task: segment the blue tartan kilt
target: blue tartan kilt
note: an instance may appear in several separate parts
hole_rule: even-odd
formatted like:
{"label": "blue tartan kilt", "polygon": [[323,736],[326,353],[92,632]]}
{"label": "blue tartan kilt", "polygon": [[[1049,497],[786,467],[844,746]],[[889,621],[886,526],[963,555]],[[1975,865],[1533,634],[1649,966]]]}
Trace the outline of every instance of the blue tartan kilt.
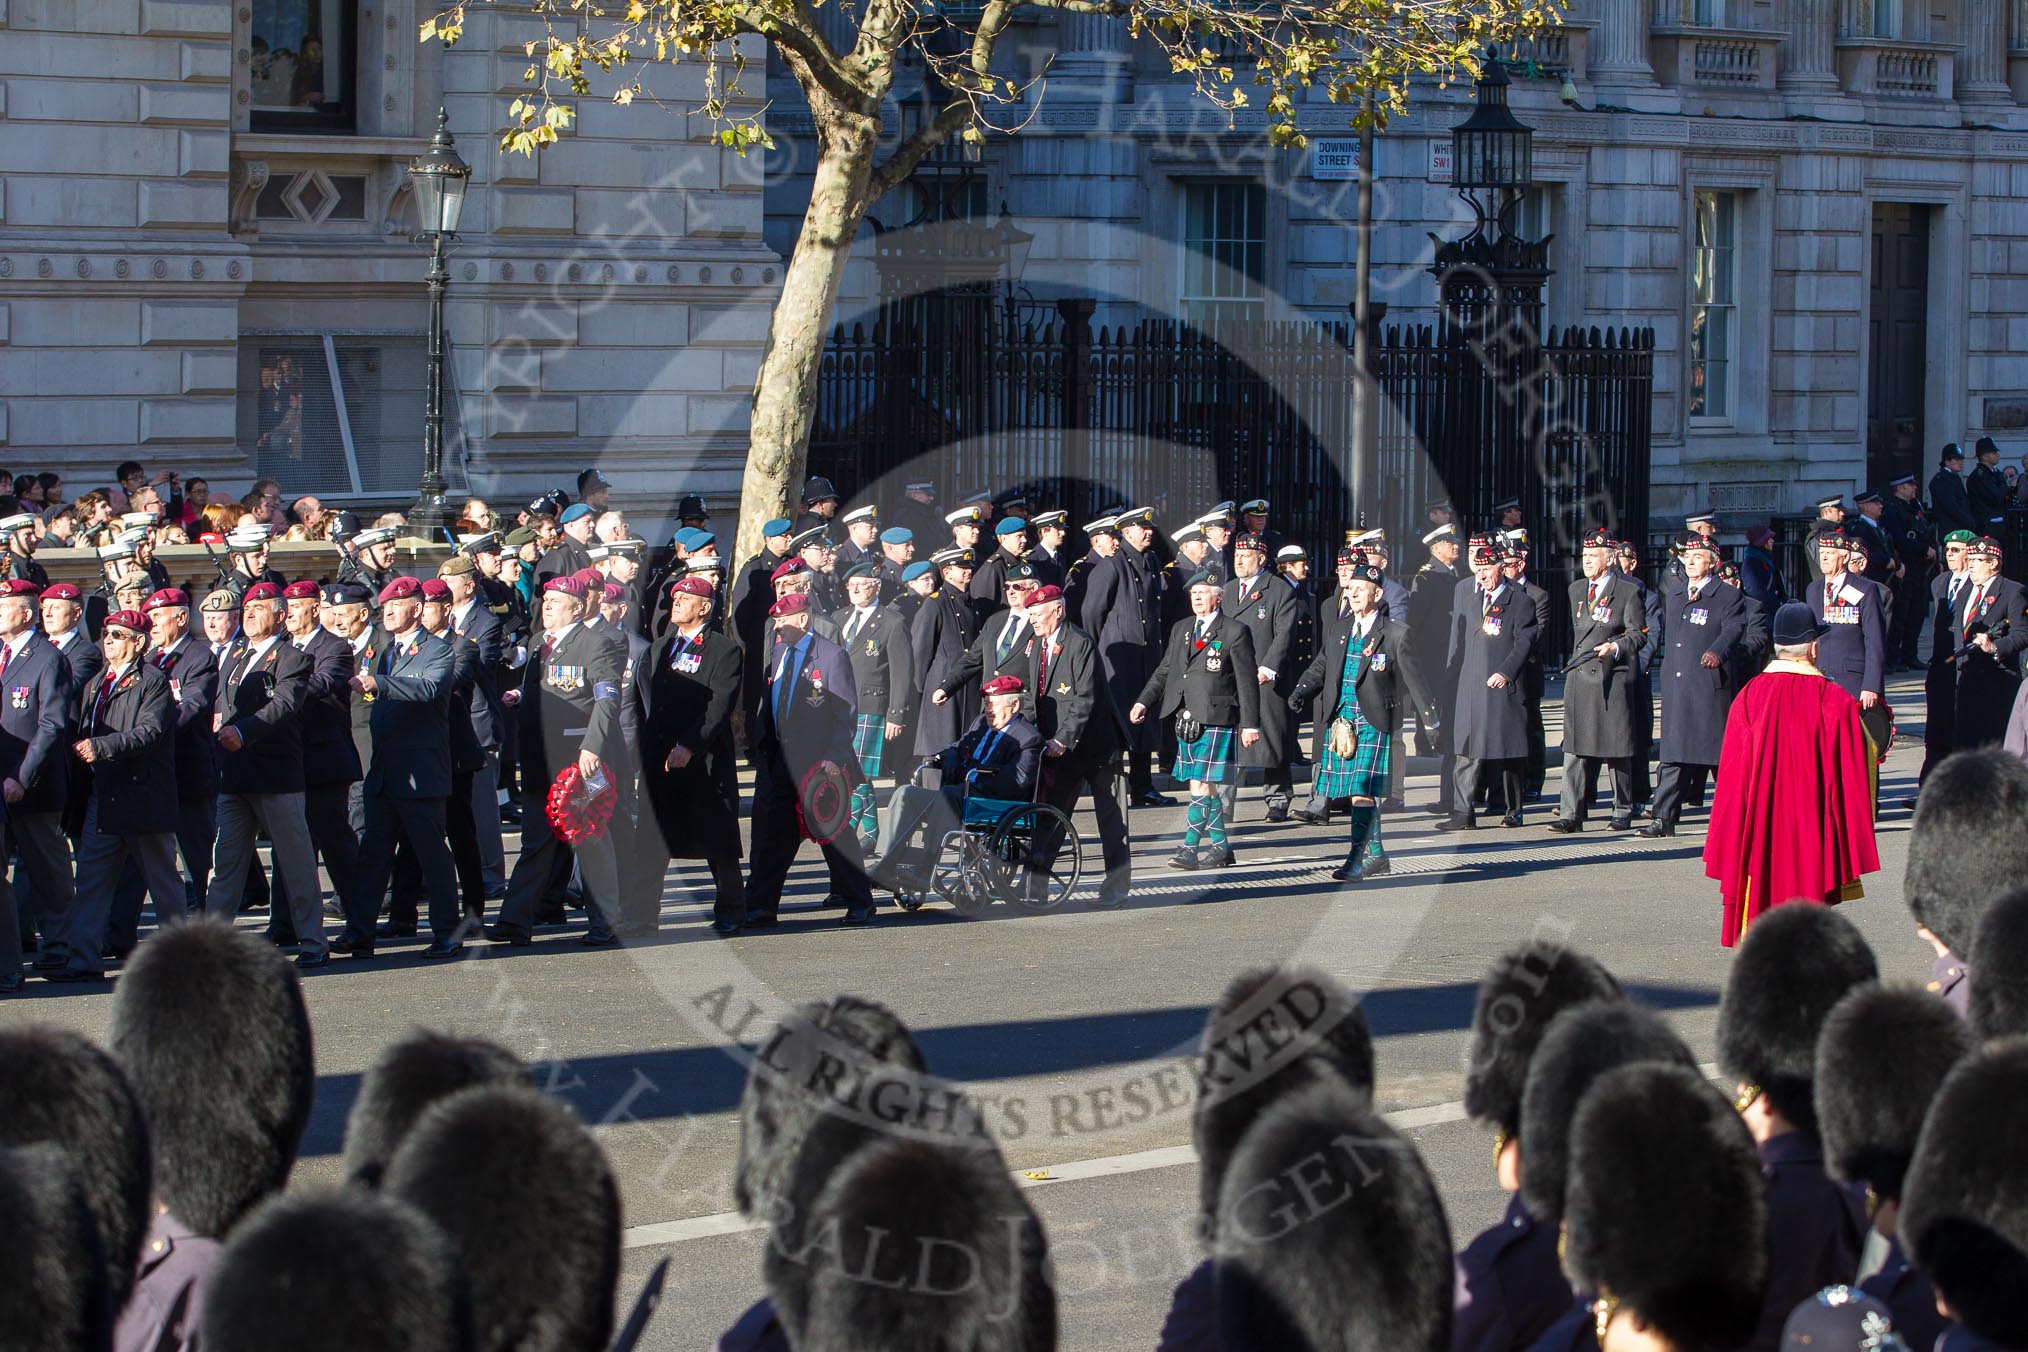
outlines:
{"label": "blue tartan kilt", "polygon": [[1326,745],[1316,766],[1313,792],[1316,797],[1327,799],[1354,797],[1384,798],[1388,796],[1391,766],[1391,740],[1361,718],[1355,718],[1356,743],[1351,757],[1340,757]]}
{"label": "blue tartan kilt", "polygon": [[1234,763],[1236,729],[1229,727],[1206,727],[1196,740],[1179,743],[1172,773],[1175,779],[1186,782],[1193,781],[1221,784],[1237,782],[1238,770]]}
{"label": "blue tartan kilt", "polygon": [[856,720],[852,746],[863,774],[870,779],[882,774],[885,740],[885,715],[858,714]]}

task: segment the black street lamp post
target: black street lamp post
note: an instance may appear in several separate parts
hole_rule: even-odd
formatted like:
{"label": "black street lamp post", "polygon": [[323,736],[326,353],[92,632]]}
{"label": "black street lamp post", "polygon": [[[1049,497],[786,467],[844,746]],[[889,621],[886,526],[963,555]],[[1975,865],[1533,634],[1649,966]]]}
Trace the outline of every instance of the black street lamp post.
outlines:
{"label": "black street lamp post", "polygon": [[443,538],[447,520],[443,466],[444,305],[449,276],[445,263],[446,243],[455,238],[472,169],[455,152],[444,109],[440,109],[438,127],[429,150],[409,165],[419,218],[418,238],[433,245],[432,263],[427,278],[430,301],[423,465],[418,498],[406,517],[410,536],[435,542]]}

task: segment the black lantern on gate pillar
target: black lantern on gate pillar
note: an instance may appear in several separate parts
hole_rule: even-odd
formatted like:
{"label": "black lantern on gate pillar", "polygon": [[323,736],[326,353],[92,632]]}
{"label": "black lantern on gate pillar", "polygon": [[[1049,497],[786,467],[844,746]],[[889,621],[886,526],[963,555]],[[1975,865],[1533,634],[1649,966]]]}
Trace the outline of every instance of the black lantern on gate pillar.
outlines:
{"label": "black lantern on gate pillar", "polygon": [[1538,241],[1521,240],[1513,230],[1513,214],[1532,182],[1532,129],[1515,116],[1508,103],[1510,80],[1499,58],[1490,48],[1484,56],[1473,112],[1452,130],[1454,183],[1461,197],[1474,209],[1475,227],[1463,240],[1446,241],[1431,237],[1436,246],[1432,273],[1439,281],[1446,323],[1484,334],[1523,326],[1531,338],[1541,332],[1542,289],[1548,277],[1548,237]]}
{"label": "black lantern on gate pillar", "polygon": [[1476,85],[1476,104],[1470,116],[1452,130],[1454,182],[1460,193],[1475,209],[1481,233],[1492,222],[1501,234],[1510,233],[1510,213],[1532,181],[1532,129],[1517,120],[1508,103],[1510,81],[1500,61],[1489,51]]}
{"label": "black lantern on gate pillar", "polygon": [[436,542],[443,538],[447,520],[442,446],[444,347],[444,306],[448,280],[445,257],[447,243],[455,238],[472,170],[455,151],[445,111],[440,108],[438,128],[429,150],[408,165],[419,217],[418,239],[433,245],[432,264],[427,277],[430,301],[423,465],[418,498],[406,517],[410,536]]}

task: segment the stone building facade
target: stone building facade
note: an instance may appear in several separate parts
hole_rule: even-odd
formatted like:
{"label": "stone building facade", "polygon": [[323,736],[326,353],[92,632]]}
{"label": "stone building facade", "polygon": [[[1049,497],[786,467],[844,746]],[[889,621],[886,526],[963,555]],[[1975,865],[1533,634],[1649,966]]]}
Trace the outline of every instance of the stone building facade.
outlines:
{"label": "stone building facade", "polygon": [[[1534,181],[1516,215],[1525,237],[1553,236],[1546,316],[1554,326],[1652,326],[1656,337],[1652,511],[1657,526],[1689,505],[1715,504],[1735,525],[1803,509],[1818,495],[1933,471],[1939,445],[1991,432],[2013,456],[2028,450],[2028,2],[2013,0],[1582,0],[1562,24],[1511,49],[1514,111],[1534,128]],[[1002,62],[1010,76],[1037,81],[1007,120],[1029,119],[1019,136],[991,138],[976,162],[935,164],[875,214],[891,229],[936,203],[1011,217],[1036,236],[1019,283],[1036,296],[1095,295],[1100,325],[1166,314],[1214,324],[1225,316],[1344,318],[1353,296],[1354,196],[1345,110],[1319,100],[1304,109],[1308,152],[1269,150],[1258,116],[1225,117],[1193,97],[1117,19],[1065,14],[1019,29]],[[1391,323],[1436,320],[1431,236],[1460,237],[1473,218],[1450,184],[1449,130],[1469,113],[1472,88],[1427,86],[1377,141],[1375,291]],[[767,239],[781,249],[791,239],[806,137],[791,83],[773,80],[771,124],[784,148],[771,167]],[[844,317],[870,306],[881,285],[869,263],[848,286]],[[935,186],[937,174],[966,179],[956,194]]]}
{"label": "stone building facade", "polygon": [[[520,501],[597,463],[621,488],[620,498],[659,511],[683,490],[735,498],[750,394],[780,261],[763,243],[760,167],[721,149],[683,116],[584,100],[575,133],[536,161],[498,151],[495,137],[520,89],[529,21],[476,4],[460,45],[416,42],[431,0],[0,0],[0,464],[15,472],[61,468],[73,493],[101,482],[127,457],[201,476],[236,496],[259,474],[330,500],[406,504],[419,478],[428,299],[405,164],[426,147],[440,105],[474,174],[448,289],[448,438],[453,486]],[[680,99],[688,72],[668,71],[662,92]]]}

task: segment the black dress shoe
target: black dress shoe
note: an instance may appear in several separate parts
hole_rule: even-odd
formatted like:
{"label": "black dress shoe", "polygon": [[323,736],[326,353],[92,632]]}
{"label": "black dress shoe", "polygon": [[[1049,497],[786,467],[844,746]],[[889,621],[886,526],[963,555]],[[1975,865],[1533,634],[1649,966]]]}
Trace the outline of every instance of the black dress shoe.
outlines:
{"label": "black dress shoe", "polygon": [[1422,811],[1428,815],[1443,816],[1450,814],[1451,810],[1441,802],[1428,804]]}
{"label": "black dress shoe", "polygon": [[1453,816],[1436,824],[1435,830],[1442,832],[1476,829],[1476,822],[1471,817]]}
{"label": "black dress shoe", "polygon": [[38,957],[29,964],[30,970],[37,973],[44,973],[62,969],[68,965],[67,957]]}
{"label": "black dress shoe", "polygon": [[378,926],[376,933],[376,938],[383,939],[415,937],[418,928],[414,925],[400,925],[389,923]]}
{"label": "black dress shoe", "polygon": [[590,929],[579,938],[580,946],[591,948],[611,947],[618,946],[620,941],[618,935],[609,929]]}
{"label": "black dress shoe", "polygon": [[1278,823],[1287,822],[1291,817],[1291,812],[1285,801],[1269,804],[1265,816],[1265,821],[1272,823]]}
{"label": "black dress shoe", "polygon": [[766,915],[749,915],[742,921],[740,929],[747,930],[776,927],[780,921],[778,915],[770,914]]}
{"label": "black dress shoe", "polygon": [[435,960],[447,959],[457,956],[462,950],[463,946],[461,942],[440,939],[432,942],[421,954],[424,959]]}
{"label": "black dress shoe", "polygon": [[19,973],[14,973],[0,978],[0,995],[18,993],[23,987],[25,978]]}
{"label": "black dress shoe", "polygon": [[1212,847],[1199,852],[1197,858],[1199,867],[1223,867],[1230,866],[1236,862],[1236,854],[1228,847]]}
{"label": "black dress shoe", "polygon": [[1609,828],[1618,831],[1624,831],[1631,830],[1633,823],[1631,817],[1615,817],[1609,820]]}
{"label": "black dress shoe", "polygon": [[1151,790],[1133,798],[1132,806],[1144,808],[1151,808],[1172,807],[1177,805],[1178,800],[1158,792]]}
{"label": "black dress shoe", "polygon": [[1321,826],[1326,825],[1328,820],[1327,816],[1314,813],[1306,809],[1296,809],[1289,815],[1296,820],[1314,826]]}
{"label": "black dress shoe", "polygon": [[873,921],[875,912],[872,907],[866,908],[848,908],[844,915],[840,917],[840,925],[855,927],[870,925]]}
{"label": "black dress shoe", "polygon": [[[295,958],[295,965],[300,970],[309,970],[323,967],[329,964],[329,955],[325,953],[302,953]],[[363,956],[355,952],[354,957]],[[365,956],[370,957],[372,953],[368,952]]]}
{"label": "black dress shoe", "polygon": [[100,955],[103,961],[123,961],[130,956],[135,945],[131,944],[124,945],[108,945],[103,947]]}
{"label": "black dress shoe", "polygon": [[1168,862],[1169,867],[1185,871],[1195,871],[1200,867],[1199,853],[1190,847],[1180,847]]}
{"label": "black dress shoe", "polygon": [[341,903],[335,899],[330,899],[323,903],[322,912],[327,919],[345,920],[345,912]]}
{"label": "black dress shoe", "polygon": [[1385,811],[1392,812],[1399,812],[1405,809],[1405,800],[1399,796],[1394,796],[1384,799],[1382,805]]}
{"label": "black dress shoe", "polygon": [[1501,819],[1501,827],[1510,829],[1522,827],[1523,819],[1518,812],[1504,814]]}
{"label": "black dress shoe", "polygon": [[1561,834],[1573,834],[1581,831],[1581,822],[1571,819],[1559,819],[1548,823],[1547,828],[1550,832]]}
{"label": "black dress shoe", "polygon": [[1123,891],[1108,891],[1102,890],[1098,895],[1087,902],[1087,908],[1097,910],[1115,910],[1125,905],[1129,896]]}
{"label": "black dress shoe", "polygon": [[45,974],[45,979],[52,982],[67,983],[99,982],[107,979],[105,973],[86,971],[68,967]]}
{"label": "black dress shoe", "polygon": [[507,944],[514,947],[527,947],[532,945],[532,936],[521,930],[502,925],[495,925],[484,928],[483,936],[490,941]]}
{"label": "black dress shoe", "polygon": [[740,923],[729,921],[714,921],[710,928],[715,935],[722,937],[730,937],[739,933],[743,927]]}
{"label": "black dress shoe", "polygon": [[1674,826],[1661,821],[1654,821],[1640,829],[1637,833],[1641,837],[1651,839],[1673,837],[1676,833]]}
{"label": "black dress shoe", "polygon": [[332,953],[349,954],[371,957],[375,948],[372,942],[359,939],[342,933],[340,937],[330,942],[329,949]]}

